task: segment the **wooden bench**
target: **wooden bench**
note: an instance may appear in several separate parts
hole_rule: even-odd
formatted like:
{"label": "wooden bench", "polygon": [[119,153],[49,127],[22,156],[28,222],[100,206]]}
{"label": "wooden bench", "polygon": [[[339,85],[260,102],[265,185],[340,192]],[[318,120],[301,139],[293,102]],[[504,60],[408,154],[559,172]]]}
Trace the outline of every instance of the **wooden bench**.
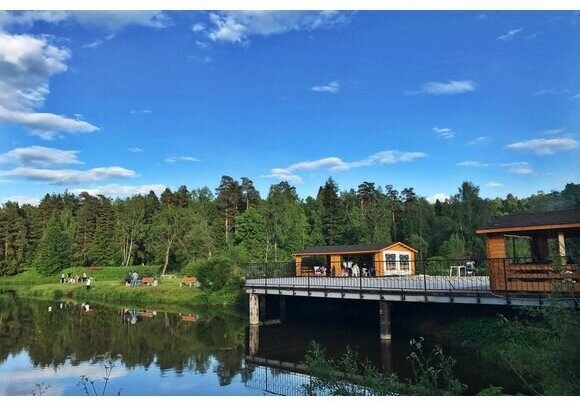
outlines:
{"label": "wooden bench", "polygon": [[194,277],[186,277],[181,281],[180,286],[181,286],[185,285],[190,287],[194,285],[197,281],[198,280]]}
{"label": "wooden bench", "polygon": [[194,314],[186,314],[188,315],[182,314],[181,316],[181,320],[184,321],[189,322],[193,322],[197,321],[197,316]]}
{"label": "wooden bench", "polygon": [[142,278],[141,283],[145,286],[153,286],[155,281],[155,277],[143,277],[143,280]]}

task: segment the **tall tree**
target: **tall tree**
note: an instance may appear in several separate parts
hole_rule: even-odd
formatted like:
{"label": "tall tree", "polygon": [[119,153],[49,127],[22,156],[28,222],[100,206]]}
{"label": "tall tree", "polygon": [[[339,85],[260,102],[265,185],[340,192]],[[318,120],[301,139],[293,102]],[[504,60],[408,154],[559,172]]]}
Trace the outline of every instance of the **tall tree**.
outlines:
{"label": "tall tree", "polygon": [[216,203],[223,220],[223,227],[225,235],[225,241],[226,245],[229,244],[233,232],[235,227],[235,220],[238,213],[242,198],[241,187],[238,182],[229,176],[222,176],[219,187],[216,190],[217,195],[216,199]]}
{"label": "tall tree", "polygon": [[40,242],[35,263],[35,267],[38,272],[45,275],[52,275],[71,266],[71,242],[58,214],[56,212],[49,220],[46,229]]}
{"label": "tall tree", "polygon": [[319,203],[321,211],[322,227],[323,234],[326,244],[331,245],[339,244],[340,239],[340,229],[339,225],[341,220],[341,212],[338,193],[338,186],[331,176],[318,191],[317,199]]}

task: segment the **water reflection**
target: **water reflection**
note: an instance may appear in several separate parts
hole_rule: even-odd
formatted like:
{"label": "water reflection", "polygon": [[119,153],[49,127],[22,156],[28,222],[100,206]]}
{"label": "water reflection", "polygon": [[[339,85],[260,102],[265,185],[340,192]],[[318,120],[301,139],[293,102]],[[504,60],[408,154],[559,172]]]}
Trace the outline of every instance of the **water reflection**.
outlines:
{"label": "water reflection", "polygon": [[[199,314],[193,313],[176,314],[152,310],[122,309],[87,304],[35,302],[3,297],[0,301],[0,377],[11,379],[0,386],[0,394],[30,394],[35,383],[46,381],[51,385],[47,394],[81,394],[76,384],[80,374],[101,378],[104,372],[102,365],[106,353],[118,357],[112,374],[115,379],[110,385],[115,395],[120,388],[123,395],[224,394],[256,394],[243,386],[245,380],[244,363],[244,318],[235,314],[218,314],[209,310]],[[164,377],[165,384],[154,380],[150,383],[137,374],[155,378]],[[194,376],[187,386],[176,379]],[[200,389],[192,389],[192,384],[197,382]],[[219,389],[232,385],[232,390]]]}

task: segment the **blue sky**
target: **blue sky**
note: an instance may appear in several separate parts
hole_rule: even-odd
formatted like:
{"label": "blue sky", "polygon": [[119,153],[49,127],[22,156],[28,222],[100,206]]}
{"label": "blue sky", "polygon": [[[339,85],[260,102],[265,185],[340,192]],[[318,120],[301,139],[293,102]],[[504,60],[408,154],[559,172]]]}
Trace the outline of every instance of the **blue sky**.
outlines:
{"label": "blue sky", "polygon": [[48,192],[81,191],[117,196],[181,186],[217,188],[221,175],[249,176],[263,195],[282,178],[293,182],[301,196],[313,195],[330,174],[344,190],[365,181],[414,188],[418,194],[430,197],[453,194],[464,179],[479,185],[483,196],[524,195],[561,188],[568,182],[579,182],[580,172],[580,13],[564,12],[191,12],[0,12],[0,200],[36,200]]}

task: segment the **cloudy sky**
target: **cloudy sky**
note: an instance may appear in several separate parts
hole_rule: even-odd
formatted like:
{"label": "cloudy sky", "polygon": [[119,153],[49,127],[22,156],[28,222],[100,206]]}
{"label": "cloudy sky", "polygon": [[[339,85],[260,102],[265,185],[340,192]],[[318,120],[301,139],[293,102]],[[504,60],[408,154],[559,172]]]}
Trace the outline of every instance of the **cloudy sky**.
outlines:
{"label": "cloudy sky", "polygon": [[414,188],[419,194],[431,197],[454,193],[463,179],[479,185],[484,196],[527,195],[540,190],[549,191],[580,180],[580,13],[566,12],[189,12],[0,12],[0,200],[33,201],[48,192],[81,191],[121,196],[179,186],[216,188],[222,174],[250,177],[264,194],[278,180],[289,180],[302,196],[313,195],[330,174],[342,188],[356,187],[362,181]]}

